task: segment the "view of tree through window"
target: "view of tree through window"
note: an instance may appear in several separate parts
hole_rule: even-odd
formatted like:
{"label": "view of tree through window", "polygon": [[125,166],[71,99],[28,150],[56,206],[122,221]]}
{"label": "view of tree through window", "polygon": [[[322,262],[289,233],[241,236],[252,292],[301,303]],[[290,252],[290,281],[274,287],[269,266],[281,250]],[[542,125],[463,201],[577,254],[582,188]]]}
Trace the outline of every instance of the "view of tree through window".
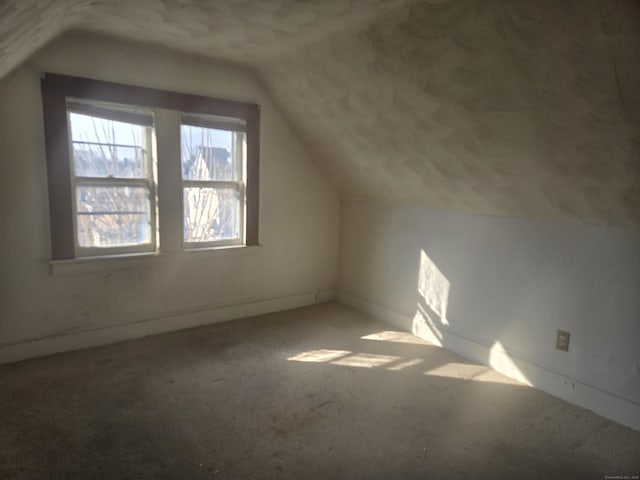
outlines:
{"label": "view of tree through window", "polygon": [[77,237],[78,246],[86,248],[105,248],[151,244],[153,227],[152,200],[153,185],[149,143],[150,126],[103,118],[99,116],[75,112],[71,110],[69,114],[73,157],[74,188]]}
{"label": "view of tree through window", "polygon": [[181,130],[183,193],[183,236],[185,243],[200,243],[241,240],[242,232],[241,210],[243,206],[242,169],[245,146],[245,132],[183,124]]}

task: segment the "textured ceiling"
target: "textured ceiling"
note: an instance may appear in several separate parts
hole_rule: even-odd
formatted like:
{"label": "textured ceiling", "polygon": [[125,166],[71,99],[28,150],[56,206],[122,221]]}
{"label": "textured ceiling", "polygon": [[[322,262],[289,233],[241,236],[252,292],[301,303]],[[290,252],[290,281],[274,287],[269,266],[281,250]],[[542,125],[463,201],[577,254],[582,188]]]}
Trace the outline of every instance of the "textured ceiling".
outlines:
{"label": "textured ceiling", "polygon": [[345,197],[504,215],[577,218],[591,223],[640,227],[640,1],[541,0],[356,0],[295,1],[291,0],[136,0],[0,0],[0,77],[58,34],[76,27],[251,65],[274,101]]}

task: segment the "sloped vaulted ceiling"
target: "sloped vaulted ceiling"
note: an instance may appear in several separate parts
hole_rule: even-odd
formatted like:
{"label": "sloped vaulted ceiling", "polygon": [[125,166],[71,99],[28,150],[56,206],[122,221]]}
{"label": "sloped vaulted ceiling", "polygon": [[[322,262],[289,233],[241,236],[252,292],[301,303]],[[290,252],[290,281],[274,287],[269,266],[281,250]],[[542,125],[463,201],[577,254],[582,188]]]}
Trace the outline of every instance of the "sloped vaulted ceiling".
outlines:
{"label": "sloped vaulted ceiling", "polygon": [[251,65],[272,97],[345,198],[360,198],[493,214],[574,218],[605,225],[640,227],[640,2],[633,0],[421,0],[334,0],[318,1],[269,0],[136,0],[0,0],[0,75],[4,75],[56,35],[70,28],[86,29]]}

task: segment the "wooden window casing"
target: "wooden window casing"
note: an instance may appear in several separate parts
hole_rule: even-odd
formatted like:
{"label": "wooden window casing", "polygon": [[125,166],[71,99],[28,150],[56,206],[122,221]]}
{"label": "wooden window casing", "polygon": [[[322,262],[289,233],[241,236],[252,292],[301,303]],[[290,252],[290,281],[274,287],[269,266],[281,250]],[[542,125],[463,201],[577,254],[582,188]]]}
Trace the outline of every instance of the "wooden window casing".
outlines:
{"label": "wooden window casing", "polygon": [[[66,260],[76,258],[75,245],[76,233],[74,229],[71,163],[69,144],[69,128],[67,120],[67,99],[75,99],[104,102],[124,105],[172,110],[186,114],[207,115],[242,119],[246,127],[246,164],[244,233],[245,245],[259,245],[259,177],[260,107],[255,104],[162,90],[83,78],[47,73],[41,81],[45,135],[45,142],[49,196],[52,260]],[[180,198],[172,199],[160,198],[160,206],[169,201],[181,202]]]}

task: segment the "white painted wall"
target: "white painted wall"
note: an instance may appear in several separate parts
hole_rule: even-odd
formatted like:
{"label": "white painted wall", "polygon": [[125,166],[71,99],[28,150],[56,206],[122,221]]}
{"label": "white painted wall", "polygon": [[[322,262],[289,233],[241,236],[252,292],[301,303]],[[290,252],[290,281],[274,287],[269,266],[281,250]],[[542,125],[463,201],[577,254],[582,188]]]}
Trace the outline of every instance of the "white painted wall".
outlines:
{"label": "white painted wall", "polygon": [[[640,430],[640,231],[598,227],[573,222],[484,216],[346,201],[342,209],[339,299],[403,328],[407,328],[450,349],[617,421]],[[565,353],[554,348],[557,328],[571,332],[570,351]]]}
{"label": "white painted wall", "polygon": [[[61,350],[87,346],[273,310],[289,308],[329,299],[336,284],[340,203],[336,193],[289,130],[251,73],[239,67],[145,46],[82,33],[70,33],[55,40],[0,83],[0,363]],[[52,72],[177,91],[260,103],[261,107],[260,247],[182,254],[140,261],[96,262],[57,267],[51,272],[47,189],[39,72]]]}

